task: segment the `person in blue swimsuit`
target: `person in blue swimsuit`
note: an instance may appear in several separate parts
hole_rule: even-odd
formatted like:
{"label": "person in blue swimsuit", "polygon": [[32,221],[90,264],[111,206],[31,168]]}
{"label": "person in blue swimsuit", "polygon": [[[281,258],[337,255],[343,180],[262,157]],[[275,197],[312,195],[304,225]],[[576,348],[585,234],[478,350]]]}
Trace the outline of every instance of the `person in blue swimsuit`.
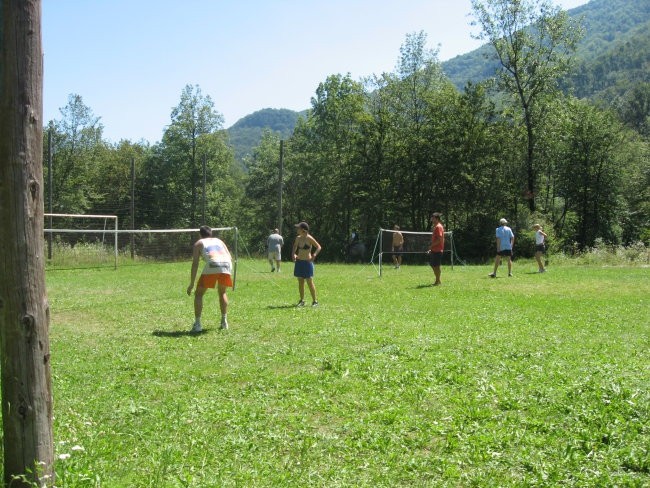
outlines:
{"label": "person in blue swimsuit", "polygon": [[312,307],[318,306],[316,290],[313,280],[314,272],[314,260],[322,249],[320,244],[309,233],[309,225],[305,222],[301,222],[295,225],[297,231],[297,235],[293,243],[292,256],[294,263],[294,276],[298,278],[298,283],[300,299],[297,306],[302,308],[305,304],[304,299],[304,288],[306,280],[312,297]]}

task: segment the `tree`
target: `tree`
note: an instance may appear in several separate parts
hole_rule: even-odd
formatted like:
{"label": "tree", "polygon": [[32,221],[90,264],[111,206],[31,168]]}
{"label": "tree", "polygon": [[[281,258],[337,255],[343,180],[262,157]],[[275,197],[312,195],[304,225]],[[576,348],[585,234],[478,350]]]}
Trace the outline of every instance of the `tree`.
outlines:
{"label": "tree", "polygon": [[504,92],[514,97],[518,104],[526,131],[525,169],[526,179],[526,196],[531,212],[536,210],[537,174],[536,159],[537,129],[541,119],[545,116],[544,98],[557,92],[558,79],[569,71],[572,55],[582,34],[575,22],[571,21],[566,12],[554,7],[546,0],[472,0],[473,13],[476,19],[473,24],[481,27],[482,31],[477,37],[490,43],[501,68],[498,74],[500,85]]}
{"label": "tree", "polygon": [[3,0],[0,5],[0,137],[0,257],[2,273],[0,277],[0,319],[3,439],[4,447],[4,481],[7,486],[53,485],[53,462],[52,403],[49,336],[49,309],[46,296],[44,262],[44,217],[42,158],[42,80],[41,10],[39,1]]}
{"label": "tree", "polygon": [[391,115],[391,126],[394,133],[395,174],[400,176],[395,179],[392,192],[395,197],[394,204],[402,207],[400,211],[411,229],[421,229],[428,228],[431,199],[436,183],[434,179],[436,160],[436,150],[432,148],[437,144],[437,123],[441,114],[437,109],[440,92],[446,85],[437,56],[437,51],[426,48],[427,37],[424,31],[407,35],[404,43],[400,48],[400,55],[396,69],[396,73],[387,84],[389,111]]}
{"label": "tree", "polygon": [[246,186],[243,206],[246,210],[247,216],[242,224],[243,234],[249,237],[253,244],[251,248],[260,253],[265,253],[266,238],[270,229],[277,227],[278,204],[279,167],[280,145],[280,137],[277,132],[265,129],[259,146],[255,148],[251,157],[245,161],[249,171]]}
{"label": "tree", "polygon": [[610,243],[619,243],[621,236],[620,220],[622,207],[622,178],[627,172],[627,145],[622,125],[611,113],[600,110],[584,102],[568,99],[564,118],[558,121],[562,125],[561,162],[558,194],[563,198],[564,210],[556,228],[567,244],[577,243],[580,249],[593,246],[598,238]]}
{"label": "tree", "polygon": [[213,133],[222,127],[224,117],[216,111],[212,100],[208,95],[203,95],[198,85],[188,85],[182,91],[180,104],[171,111],[171,123],[167,128],[164,133],[161,147],[165,164],[169,165],[176,176],[176,182],[175,189],[180,202],[186,202],[184,206],[179,209],[187,220],[184,224],[195,225],[199,224],[197,215],[199,188],[202,178],[202,154],[199,147],[199,141],[202,136]]}
{"label": "tree", "polygon": [[96,192],[103,184],[98,174],[101,157],[105,148],[102,138],[103,127],[100,122],[100,118],[95,116],[90,108],[85,105],[81,96],[76,94],[69,94],[67,105],[60,109],[62,119],[50,121],[48,129],[52,133],[53,151],[52,188],[46,188],[52,192],[55,205],[54,211],[62,213],[84,213],[91,207],[92,203],[97,197]]}

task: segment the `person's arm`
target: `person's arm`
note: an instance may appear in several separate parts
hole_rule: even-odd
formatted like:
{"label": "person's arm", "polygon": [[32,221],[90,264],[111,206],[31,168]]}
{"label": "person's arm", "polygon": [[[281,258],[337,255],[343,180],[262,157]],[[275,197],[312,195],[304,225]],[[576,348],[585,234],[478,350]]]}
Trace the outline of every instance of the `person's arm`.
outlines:
{"label": "person's arm", "polygon": [[297,255],[296,253],[298,245],[298,239],[297,236],[294,240],[293,246],[292,249],[292,260],[295,262],[297,259]]}
{"label": "person's arm", "polygon": [[187,294],[190,295],[194,287],[195,282],[198,269],[199,263],[202,247],[202,243],[198,240],[193,247],[193,258],[191,268],[191,274],[190,283],[187,289]]}
{"label": "person's arm", "polygon": [[311,255],[310,261],[314,261],[317,256],[320,252],[322,248],[320,244],[310,235],[308,238],[310,243],[315,247],[316,247],[315,251]]}

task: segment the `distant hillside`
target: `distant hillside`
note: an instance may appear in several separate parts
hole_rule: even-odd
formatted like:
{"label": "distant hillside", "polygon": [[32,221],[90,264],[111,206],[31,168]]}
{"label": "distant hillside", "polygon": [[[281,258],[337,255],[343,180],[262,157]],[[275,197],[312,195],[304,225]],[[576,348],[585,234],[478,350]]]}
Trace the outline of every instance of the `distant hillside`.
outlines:
{"label": "distant hillside", "polygon": [[258,145],[261,140],[263,131],[266,129],[277,132],[281,138],[287,138],[291,135],[301,113],[286,109],[277,109],[267,108],[255,112],[244,117],[227,129],[229,135],[230,143],[234,149],[236,159],[241,162],[246,155],[250,155],[253,149]]}
{"label": "distant hillside", "polygon": [[[646,0],[591,0],[588,4],[569,10],[571,17],[580,19],[585,29],[585,36],[580,43],[576,55],[576,69],[570,79],[564,81],[563,86],[574,91],[577,96],[592,98],[611,98],[611,93],[623,90],[622,83],[627,85],[641,81],[650,82],[650,2]],[[458,56],[442,63],[443,71],[458,88],[462,90],[468,81],[475,83],[485,80],[494,74],[498,66],[497,62],[488,58],[493,52],[491,46],[486,45],[469,53]]]}
{"label": "distant hillside", "polygon": [[[650,83],[650,0],[591,0],[588,4],[569,10],[570,16],[580,19],[585,29],[585,36],[579,44],[576,54],[576,67],[571,76],[562,81],[562,87],[581,98],[599,99],[611,102],[640,83]],[[283,109],[266,108],[246,116],[227,129],[237,160],[241,162],[260,143],[264,128],[278,132],[282,138],[288,138],[292,133],[299,116],[306,113]],[[491,46],[485,45],[475,50],[442,63],[443,72],[461,91],[469,81],[476,83],[486,80],[494,74],[498,66],[496,61],[488,59],[493,52]]]}

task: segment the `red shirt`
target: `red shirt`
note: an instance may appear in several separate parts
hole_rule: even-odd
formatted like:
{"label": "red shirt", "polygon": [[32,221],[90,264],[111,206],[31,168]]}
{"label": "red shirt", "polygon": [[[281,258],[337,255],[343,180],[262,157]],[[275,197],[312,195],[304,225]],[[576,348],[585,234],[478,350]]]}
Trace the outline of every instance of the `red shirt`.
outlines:
{"label": "red shirt", "polygon": [[[430,249],[431,252],[443,252],[444,248],[444,229],[442,223],[437,223],[434,228],[432,234],[432,241]],[[439,239],[438,243],[434,247],[434,240]]]}

